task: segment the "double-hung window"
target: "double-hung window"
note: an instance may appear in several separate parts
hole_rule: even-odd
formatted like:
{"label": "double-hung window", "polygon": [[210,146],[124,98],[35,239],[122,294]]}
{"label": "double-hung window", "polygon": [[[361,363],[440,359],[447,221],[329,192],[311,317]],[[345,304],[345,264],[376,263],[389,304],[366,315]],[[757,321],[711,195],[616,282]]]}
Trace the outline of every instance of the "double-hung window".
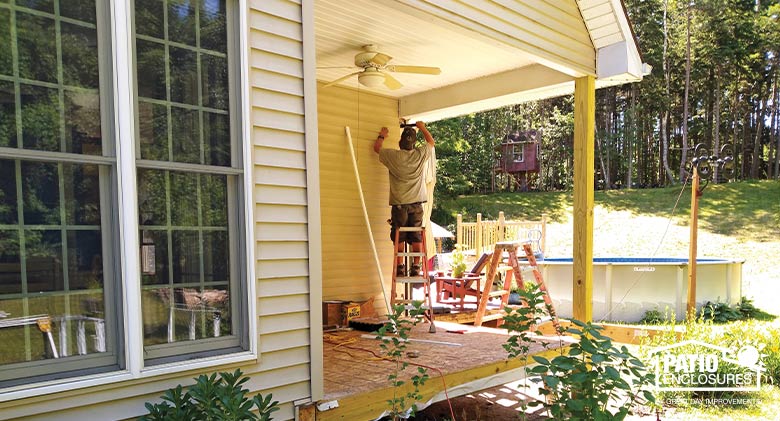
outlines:
{"label": "double-hung window", "polygon": [[[159,364],[248,350],[248,324],[243,148],[240,135],[235,4],[230,0],[0,0],[0,389],[16,385],[126,369],[130,361],[140,361],[134,372]],[[113,28],[123,9],[132,10],[125,42],[116,42]],[[120,139],[133,139],[135,161],[119,159]],[[135,176],[137,191],[129,196],[119,189],[121,179]],[[132,133],[119,133],[121,114],[134,115]],[[137,232],[138,241],[126,242],[121,227]],[[128,63],[132,70],[116,72],[115,63]],[[127,345],[141,342],[143,351]],[[131,91],[116,88],[124,84],[133,87]],[[128,212],[138,220],[126,220]]]}

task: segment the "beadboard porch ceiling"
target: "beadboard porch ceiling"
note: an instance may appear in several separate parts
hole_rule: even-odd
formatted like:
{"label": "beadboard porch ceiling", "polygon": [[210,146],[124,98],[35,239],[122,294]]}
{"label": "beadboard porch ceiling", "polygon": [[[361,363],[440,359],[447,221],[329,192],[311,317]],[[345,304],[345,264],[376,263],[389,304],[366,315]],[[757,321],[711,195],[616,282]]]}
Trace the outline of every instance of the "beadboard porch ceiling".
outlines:
{"label": "beadboard porch ceiling", "polygon": [[[328,82],[355,71],[354,56],[366,44],[375,44],[379,51],[393,57],[390,64],[432,66],[442,69],[441,75],[391,73],[404,85],[401,89],[371,88],[359,84],[357,75],[346,80],[339,85],[398,99],[400,116],[432,120],[537,99],[572,93],[574,78],[594,74],[599,85],[615,84],[615,74],[621,76],[621,82],[632,79],[630,61],[636,61],[636,47],[630,37],[630,31],[620,0],[579,0],[531,1],[486,0],[465,2],[441,0],[315,0],[314,5],[315,32],[318,80]],[[611,46],[626,46],[627,54],[603,55]],[[612,75],[600,71],[608,61],[613,66]]]}

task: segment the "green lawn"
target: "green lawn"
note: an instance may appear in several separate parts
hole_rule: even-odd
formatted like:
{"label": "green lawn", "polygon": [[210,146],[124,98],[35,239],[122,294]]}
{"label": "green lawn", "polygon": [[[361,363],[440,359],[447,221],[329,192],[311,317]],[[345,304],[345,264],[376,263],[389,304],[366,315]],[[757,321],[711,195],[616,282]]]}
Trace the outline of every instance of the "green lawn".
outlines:
{"label": "green lawn", "polygon": [[[698,243],[698,256],[743,259],[743,294],[753,298],[757,306],[774,314],[780,314],[780,280],[776,267],[780,249],[780,181],[749,181],[708,186],[700,200]],[[689,257],[691,187],[674,186],[656,189],[597,191],[594,202],[594,257]],[[478,212],[482,213],[484,219],[496,219],[501,210],[507,219],[539,220],[544,212],[548,215],[546,256],[567,257],[572,254],[572,192],[530,192],[476,195],[440,200],[432,219],[439,224],[450,224],[453,231],[456,215],[461,212],[465,221],[474,221]]]}

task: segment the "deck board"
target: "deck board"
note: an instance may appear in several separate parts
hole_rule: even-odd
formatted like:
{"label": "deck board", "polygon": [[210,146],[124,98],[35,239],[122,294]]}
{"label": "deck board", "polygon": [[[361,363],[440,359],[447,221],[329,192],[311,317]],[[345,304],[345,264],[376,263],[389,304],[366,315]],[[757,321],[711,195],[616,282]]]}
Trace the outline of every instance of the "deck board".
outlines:
{"label": "deck board", "polygon": [[[324,387],[325,395],[321,402],[338,401],[340,407],[317,413],[317,420],[346,419],[358,421],[377,418],[386,407],[386,399],[392,396],[392,388],[386,377],[393,372],[394,364],[389,361],[378,359],[381,341],[360,337],[368,332],[354,331],[326,333],[324,344]],[[438,320],[436,324],[438,333],[428,333],[429,324],[422,323],[414,327],[409,338],[461,344],[461,346],[452,346],[434,343],[408,342],[406,351],[419,351],[420,357],[406,359],[409,363],[427,366],[430,378],[421,391],[425,401],[443,390],[442,375],[448,389],[453,387],[523,366],[527,362],[516,359],[509,360],[502,346],[508,338],[507,331],[500,329],[464,325]],[[540,338],[550,344],[551,351],[540,345],[533,345],[530,355],[551,353],[562,346],[556,337]],[[411,365],[402,376],[405,381],[417,370]],[[446,332],[466,329],[466,333],[462,334]]]}

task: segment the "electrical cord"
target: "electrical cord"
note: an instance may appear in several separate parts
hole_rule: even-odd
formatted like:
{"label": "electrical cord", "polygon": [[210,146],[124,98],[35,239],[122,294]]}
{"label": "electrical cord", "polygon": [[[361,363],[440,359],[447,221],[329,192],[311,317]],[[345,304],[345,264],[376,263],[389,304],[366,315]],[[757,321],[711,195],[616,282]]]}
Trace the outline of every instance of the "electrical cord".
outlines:
{"label": "electrical cord", "polygon": [[[375,358],[363,359],[366,361],[375,361],[384,360],[392,362],[395,362],[395,360],[386,356],[382,356],[373,350],[351,345],[358,342],[357,338],[344,339],[334,335],[329,335],[327,334],[323,336],[323,340],[331,344],[336,345],[334,350],[344,353],[355,359],[356,357],[350,353],[338,348],[343,348],[371,353]],[[443,372],[438,368],[405,360],[404,362],[411,365],[428,369],[436,372],[441,379],[445,396],[453,421],[457,420],[456,419],[450,398],[449,398],[447,386]]]}

